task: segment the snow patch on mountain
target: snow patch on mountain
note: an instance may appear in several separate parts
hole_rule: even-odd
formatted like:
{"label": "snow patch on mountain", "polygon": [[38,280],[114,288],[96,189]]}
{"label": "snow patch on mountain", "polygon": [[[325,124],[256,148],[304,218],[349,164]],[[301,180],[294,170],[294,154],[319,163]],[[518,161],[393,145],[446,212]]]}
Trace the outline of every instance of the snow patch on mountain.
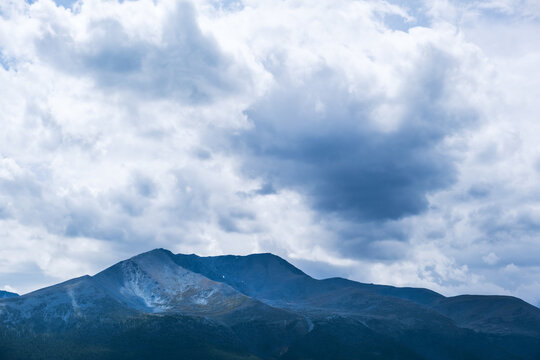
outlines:
{"label": "snow patch on mountain", "polygon": [[208,300],[216,291],[215,289],[212,289],[208,290],[204,290],[192,297],[193,302],[198,305],[206,305],[208,304]]}
{"label": "snow patch on mountain", "polygon": [[308,325],[308,332],[311,332],[314,328],[314,324],[310,317],[306,316],[304,316],[305,319]]}

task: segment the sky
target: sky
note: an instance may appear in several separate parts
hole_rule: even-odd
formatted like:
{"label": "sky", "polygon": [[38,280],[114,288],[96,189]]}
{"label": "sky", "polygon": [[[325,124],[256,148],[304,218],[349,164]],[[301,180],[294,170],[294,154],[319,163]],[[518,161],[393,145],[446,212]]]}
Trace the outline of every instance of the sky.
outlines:
{"label": "sky", "polygon": [[93,274],[123,259],[156,248],[202,255],[276,253],[316,278],[340,276],[363,282],[429,288],[448,296],[460,294],[509,294],[540,306],[540,13],[540,3],[534,0],[436,1],[288,0],[123,0],[0,0],[0,289],[24,293],[84,274]]}

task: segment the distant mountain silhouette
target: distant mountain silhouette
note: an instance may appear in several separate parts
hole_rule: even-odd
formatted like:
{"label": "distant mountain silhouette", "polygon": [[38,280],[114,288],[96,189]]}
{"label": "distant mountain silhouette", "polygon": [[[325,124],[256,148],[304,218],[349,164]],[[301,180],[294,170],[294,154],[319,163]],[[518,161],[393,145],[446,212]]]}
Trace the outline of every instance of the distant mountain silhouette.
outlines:
{"label": "distant mountain silhouette", "polygon": [[429,290],[365,284],[339,278],[316,280],[281,258],[271,254],[204,257],[193,255],[174,254],[164,249],[157,249],[121,262],[93,276],[85,276],[18,297],[0,299],[0,359],[227,359],[540,359],[540,309],[514,297],[500,296],[460,296],[448,298]]}
{"label": "distant mountain silhouette", "polygon": [[6,291],[0,290],[0,299],[4,298],[8,298],[20,296],[18,294]]}

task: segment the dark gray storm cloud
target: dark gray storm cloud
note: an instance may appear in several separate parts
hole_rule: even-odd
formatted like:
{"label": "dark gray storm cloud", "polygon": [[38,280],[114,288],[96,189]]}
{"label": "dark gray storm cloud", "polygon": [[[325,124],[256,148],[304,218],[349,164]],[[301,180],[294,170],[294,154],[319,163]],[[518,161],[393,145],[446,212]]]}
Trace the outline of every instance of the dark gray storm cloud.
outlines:
{"label": "dark gray storm cloud", "polygon": [[352,93],[339,71],[324,68],[299,85],[283,81],[268,95],[251,107],[246,113],[253,126],[233,137],[234,148],[243,154],[245,171],[252,176],[262,177],[275,188],[290,188],[308,196],[313,207],[324,213],[332,213],[348,219],[367,221],[387,221],[421,213],[429,206],[425,195],[451,185],[456,179],[454,159],[441,142],[475,120],[474,112],[465,108],[450,108],[446,105],[449,95],[449,83],[457,64],[451,57],[436,49],[426,49],[416,71],[408,77],[397,102],[404,108],[397,127],[386,132],[376,126],[377,118],[373,118],[373,111],[387,99],[369,95],[370,83],[364,83],[365,88]]}

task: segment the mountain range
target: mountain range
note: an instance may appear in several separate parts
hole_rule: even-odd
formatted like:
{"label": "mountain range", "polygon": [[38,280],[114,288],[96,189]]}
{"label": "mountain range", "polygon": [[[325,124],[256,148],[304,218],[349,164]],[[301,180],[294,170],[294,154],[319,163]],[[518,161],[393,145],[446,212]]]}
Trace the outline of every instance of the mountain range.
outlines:
{"label": "mountain range", "polygon": [[540,359],[540,309],[515,297],[466,295],[447,297],[427,289],[365,284],[340,278],[314,279],[280,257],[268,253],[239,256],[200,257],[196,255],[175,254],[163,249],[156,249],[118,263],[93,276],[84,276],[20,296],[0,291],[0,359],[307,359]]}

